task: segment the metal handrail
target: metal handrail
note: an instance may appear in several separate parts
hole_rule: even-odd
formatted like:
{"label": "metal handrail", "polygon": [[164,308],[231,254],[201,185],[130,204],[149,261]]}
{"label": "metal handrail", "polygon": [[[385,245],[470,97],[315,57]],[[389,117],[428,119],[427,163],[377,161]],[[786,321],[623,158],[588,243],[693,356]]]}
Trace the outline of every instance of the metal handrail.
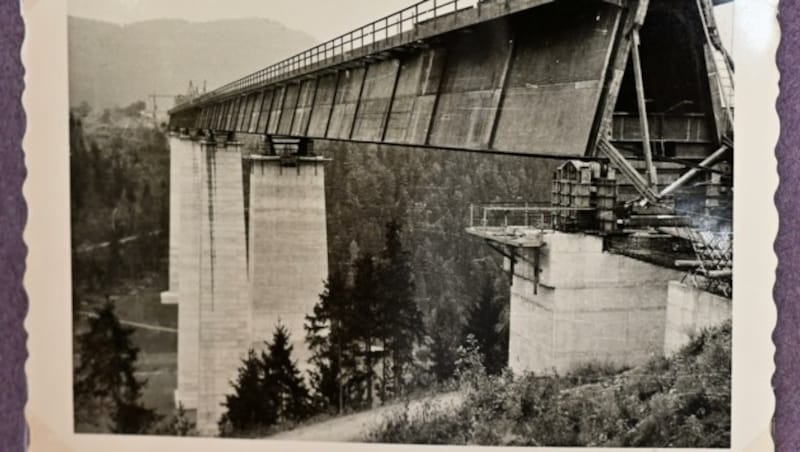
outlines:
{"label": "metal handrail", "polygon": [[491,203],[489,204],[471,204],[469,213],[470,219],[469,223],[471,228],[496,228],[517,227],[552,228],[556,217],[567,214],[575,214],[581,212],[591,212],[597,210],[593,208],[583,208],[555,206],[545,203]]}
{"label": "metal handrail", "polygon": [[286,75],[298,72],[312,65],[324,62],[398,35],[416,28],[418,24],[473,7],[479,0],[423,0],[408,7],[318,45],[202,95],[188,100],[176,106],[178,108],[186,104],[201,102],[210,98],[263,85]]}

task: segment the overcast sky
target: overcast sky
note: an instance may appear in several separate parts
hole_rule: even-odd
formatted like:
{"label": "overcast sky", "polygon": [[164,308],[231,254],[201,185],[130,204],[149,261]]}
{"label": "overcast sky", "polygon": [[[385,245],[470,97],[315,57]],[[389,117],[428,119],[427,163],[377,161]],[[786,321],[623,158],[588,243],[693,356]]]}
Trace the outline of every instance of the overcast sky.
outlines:
{"label": "overcast sky", "polygon": [[[417,0],[68,0],[69,14],[76,16],[97,19],[121,24],[159,18],[179,18],[194,21],[206,21],[231,18],[260,17],[273,19],[290,28],[308,33],[321,42],[334,37],[415,3]],[[719,26],[728,46],[730,41],[733,24],[733,3],[717,8]]]}

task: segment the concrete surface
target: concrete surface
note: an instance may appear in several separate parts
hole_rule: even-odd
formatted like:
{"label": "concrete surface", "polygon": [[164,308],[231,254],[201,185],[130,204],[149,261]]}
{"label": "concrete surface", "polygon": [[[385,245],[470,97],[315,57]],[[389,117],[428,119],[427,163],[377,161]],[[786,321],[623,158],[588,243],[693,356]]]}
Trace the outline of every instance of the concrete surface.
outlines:
{"label": "concrete surface", "polygon": [[664,355],[670,355],[678,351],[691,340],[692,336],[696,334],[705,328],[718,326],[731,319],[732,311],[731,299],[710,293],[686,284],[675,281],[669,284],[666,320],[666,330],[664,348]]}
{"label": "concrete surface", "polygon": [[511,292],[511,322],[509,365],[516,372],[530,371],[542,374],[558,373],[563,374],[584,363],[593,362],[632,366],[644,363],[651,357],[662,353],[666,324],[667,290],[669,282],[680,278],[681,273],[626,257],[603,252],[602,238],[581,234],[552,233],[545,236],[546,245],[541,250],[538,288],[534,283],[534,250],[523,250],[523,258],[517,261]]}

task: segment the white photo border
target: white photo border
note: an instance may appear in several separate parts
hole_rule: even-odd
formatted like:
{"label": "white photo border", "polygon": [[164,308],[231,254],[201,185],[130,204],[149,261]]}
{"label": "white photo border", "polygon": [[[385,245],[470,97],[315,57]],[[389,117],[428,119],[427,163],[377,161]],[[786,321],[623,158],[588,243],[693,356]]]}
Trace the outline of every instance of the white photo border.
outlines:
{"label": "white photo border", "polygon": [[[24,189],[29,209],[29,218],[24,237],[29,249],[25,285],[31,304],[26,322],[30,356],[26,367],[30,397],[25,414],[31,430],[31,452],[115,452],[152,451],[188,452],[288,450],[303,451],[435,450],[430,446],[295,442],[190,438],[141,437],[75,434],[73,428],[70,236],[67,41],[67,0],[24,0],[23,15],[26,25],[26,40],[23,46],[26,89],[23,99],[29,125],[24,141],[28,176]],[[777,18],[778,0],[735,0],[736,84],[736,124],[734,225],[736,233],[734,251],[732,451],[762,451],[773,450],[771,431],[774,402],[771,380],[774,370],[774,346],[771,337],[777,318],[772,295],[777,260],[772,247],[778,228],[778,214],[772,199],[778,186],[777,163],[774,152],[780,127],[775,107],[779,76],[775,58],[780,33]],[[439,451],[473,451],[487,448],[448,446],[435,448]],[[563,448],[543,448],[538,450],[586,450]],[[490,450],[520,450],[516,448],[494,448]]]}

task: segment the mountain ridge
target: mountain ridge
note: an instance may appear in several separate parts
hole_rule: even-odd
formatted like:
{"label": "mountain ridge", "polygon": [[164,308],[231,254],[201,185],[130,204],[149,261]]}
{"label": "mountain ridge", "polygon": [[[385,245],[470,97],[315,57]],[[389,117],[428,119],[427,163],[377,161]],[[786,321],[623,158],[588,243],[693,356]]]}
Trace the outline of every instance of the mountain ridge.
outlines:
{"label": "mountain ridge", "polygon": [[86,101],[93,109],[127,105],[135,101],[144,100],[151,94],[185,94],[191,80],[195,86],[205,85],[210,90],[290,56],[314,45],[317,41],[306,33],[291,29],[274,20],[259,18],[225,19],[203,22],[194,22],[182,19],[159,19],[120,24],[69,15],[68,26],[70,105],[77,106]]}

